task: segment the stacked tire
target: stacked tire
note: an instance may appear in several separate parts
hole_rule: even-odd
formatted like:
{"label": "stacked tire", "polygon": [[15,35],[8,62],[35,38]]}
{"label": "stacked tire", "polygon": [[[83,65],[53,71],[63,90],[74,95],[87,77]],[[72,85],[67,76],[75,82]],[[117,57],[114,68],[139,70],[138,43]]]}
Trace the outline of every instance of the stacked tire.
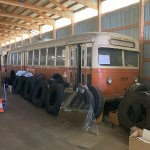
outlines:
{"label": "stacked tire", "polygon": [[46,97],[44,102],[44,106],[47,112],[53,115],[58,115],[60,108],[62,102],[64,98],[64,86],[61,84],[56,82],[52,82],[50,86],[46,93]]}
{"label": "stacked tire", "polygon": [[[33,77],[27,78],[23,77],[19,77],[17,76],[14,81],[12,90],[14,94],[19,94],[25,98],[23,99],[30,101],[37,107],[44,107],[47,112],[53,115],[58,115],[62,101],[64,100],[64,96],[65,94],[64,92],[65,88],[65,84],[63,84],[62,80],[52,80],[46,81],[45,79],[41,78]],[[78,92],[75,97],[74,101],[77,105],[81,103],[85,103],[84,104],[82,107],[82,109],[89,109],[90,105],[92,107],[95,118],[97,119],[102,112],[103,111],[104,103],[103,97],[102,94],[98,89],[91,86],[91,87],[86,88],[85,92],[83,93]]]}
{"label": "stacked tire", "polygon": [[32,95],[36,85],[38,81],[35,77],[30,77],[32,78],[28,78],[26,81],[24,89],[24,94],[23,95],[25,100],[31,101],[32,99]]}
{"label": "stacked tire", "polygon": [[132,127],[137,126],[135,127],[150,129],[150,96],[148,95],[144,92],[139,92],[137,93],[133,93],[125,97],[122,101],[119,107],[118,114],[118,116],[120,123],[124,128],[129,129]]}

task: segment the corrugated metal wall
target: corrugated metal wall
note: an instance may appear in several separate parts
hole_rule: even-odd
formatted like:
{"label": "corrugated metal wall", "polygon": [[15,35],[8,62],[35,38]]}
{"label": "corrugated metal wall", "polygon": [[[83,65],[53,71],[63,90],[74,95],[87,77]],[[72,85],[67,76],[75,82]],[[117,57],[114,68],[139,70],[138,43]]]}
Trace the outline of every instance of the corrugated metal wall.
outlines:
{"label": "corrugated metal wall", "polygon": [[139,4],[134,4],[136,5],[132,5],[128,7],[120,9],[121,10],[117,10],[113,12],[106,14],[102,17],[102,30],[106,31],[110,29],[115,30],[112,32],[114,32],[127,35],[135,38],[138,38],[138,27],[137,27],[126,29],[117,30],[116,28],[121,27],[126,27],[124,26],[128,27],[128,26],[137,24],[139,21]]}

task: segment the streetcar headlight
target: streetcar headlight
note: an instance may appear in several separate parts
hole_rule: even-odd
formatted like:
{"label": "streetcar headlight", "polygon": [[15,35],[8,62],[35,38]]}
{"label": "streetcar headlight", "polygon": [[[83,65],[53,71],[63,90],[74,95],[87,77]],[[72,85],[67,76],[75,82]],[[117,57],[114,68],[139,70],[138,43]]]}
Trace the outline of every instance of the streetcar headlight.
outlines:
{"label": "streetcar headlight", "polygon": [[108,84],[112,84],[112,78],[110,76],[107,80],[107,82]]}
{"label": "streetcar headlight", "polygon": [[134,82],[137,83],[139,82],[139,79],[137,78],[135,78]]}

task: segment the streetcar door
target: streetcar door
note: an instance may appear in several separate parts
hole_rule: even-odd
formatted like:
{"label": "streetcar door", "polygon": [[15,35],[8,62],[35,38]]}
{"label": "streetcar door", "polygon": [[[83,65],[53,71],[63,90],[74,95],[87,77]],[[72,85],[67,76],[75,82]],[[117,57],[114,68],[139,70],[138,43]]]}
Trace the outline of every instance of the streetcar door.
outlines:
{"label": "streetcar door", "polygon": [[77,45],[70,45],[69,48],[69,64],[70,78],[70,83],[73,88],[77,88],[76,87],[78,83],[77,82],[79,81],[77,81],[79,74],[77,70],[79,70],[79,68],[77,64],[78,64],[77,61],[77,54],[78,56],[77,49],[78,49]]}
{"label": "streetcar door", "polygon": [[69,57],[70,63],[70,83],[71,83],[73,87],[77,87],[80,83],[81,84],[91,85],[92,81],[92,45],[91,43],[88,43],[84,44],[70,45],[69,51],[70,53],[70,59]]}
{"label": "streetcar door", "polygon": [[81,82],[84,86],[85,85],[91,86],[92,84],[92,48],[93,46],[92,45],[94,44],[90,43],[84,43],[86,44],[82,44],[81,47],[81,56],[79,56],[81,59]]}
{"label": "streetcar door", "polygon": [[81,77],[82,79],[81,74],[81,64],[82,66],[81,59],[81,45],[78,44],[76,50],[77,48],[77,58],[76,56],[77,64],[77,85],[81,84]]}
{"label": "streetcar door", "polygon": [[25,66],[26,64],[26,52],[22,52],[21,55],[21,66],[22,70],[26,70]]}

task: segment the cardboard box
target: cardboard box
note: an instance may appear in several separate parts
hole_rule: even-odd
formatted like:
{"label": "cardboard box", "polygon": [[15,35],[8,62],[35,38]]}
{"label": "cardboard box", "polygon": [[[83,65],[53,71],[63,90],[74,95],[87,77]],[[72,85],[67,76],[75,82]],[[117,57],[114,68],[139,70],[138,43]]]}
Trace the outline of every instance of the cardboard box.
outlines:
{"label": "cardboard box", "polygon": [[139,139],[135,138],[129,138],[129,150],[150,150],[150,144],[143,141]]}
{"label": "cardboard box", "polygon": [[113,111],[115,112],[109,112],[109,124],[113,126],[119,126],[118,113],[118,111]]}

